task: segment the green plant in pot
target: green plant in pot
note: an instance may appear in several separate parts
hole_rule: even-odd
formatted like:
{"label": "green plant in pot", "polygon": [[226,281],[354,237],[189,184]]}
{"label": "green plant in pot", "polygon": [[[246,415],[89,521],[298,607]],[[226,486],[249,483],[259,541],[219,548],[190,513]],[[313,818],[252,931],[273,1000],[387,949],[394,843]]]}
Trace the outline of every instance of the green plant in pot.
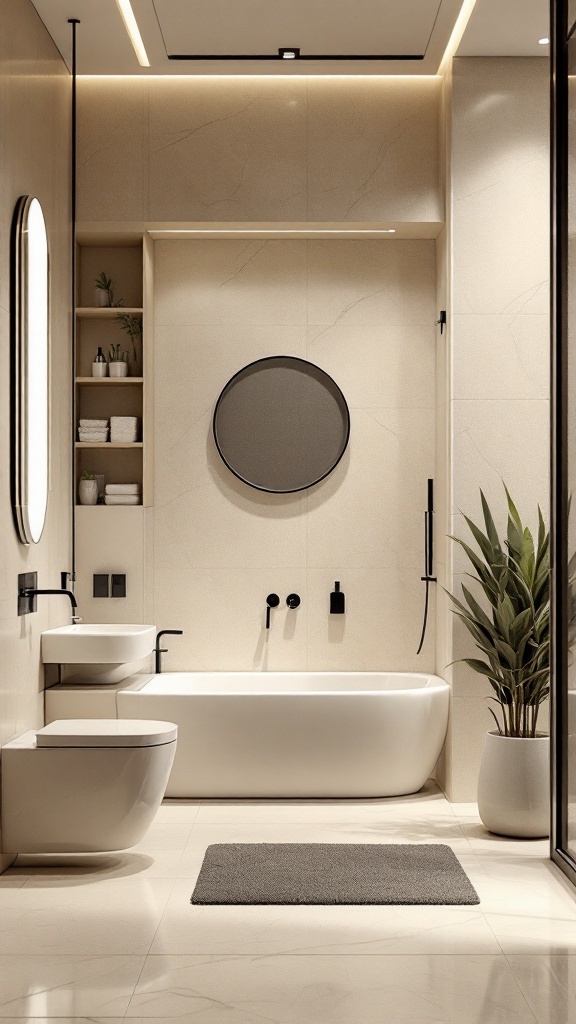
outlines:
{"label": "green plant in pot", "polygon": [[467,574],[481,586],[484,600],[478,600],[466,585],[462,585],[463,602],[451,595],[455,613],[465,626],[483,657],[460,659],[471,668],[486,677],[493,691],[490,708],[496,728],[487,734],[480,771],[478,797],[479,813],[486,828],[499,834],[527,837],[546,836],[549,830],[549,736],[538,731],[539,712],[549,693],[549,636],[550,614],[549,535],[538,507],[538,534],[536,540],[522,521],[506,486],[507,514],[506,540],[501,541],[485,496],[481,493],[484,529],[464,517],[478,550],[460,538],[452,538],[464,551],[474,571]]}
{"label": "green plant in pot", "polygon": [[90,471],[86,470],[82,472],[79,483],[79,500],[81,505],[96,505],[98,498],[98,487],[95,474]]}
{"label": "green plant in pot", "polygon": [[123,331],[128,334],[132,348],[133,364],[137,363],[136,339],[140,337],[142,333],[142,319],[129,313],[124,312],[118,313],[116,317]]}
{"label": "green plant in pot", "polygon": [[94,283],[96,288],[97,306],[102,307],[119,307],[123,305],[123,299],[114,300],[114,288],[112,279],[103,271],[96,277]]}
{"label": "green plant in pot", "polygon": [[120,343],[115,345],[111,345],[109,350],[108,365],[109,373],[110,377],[126,377],[128,372],[129,351],[123,350]]}

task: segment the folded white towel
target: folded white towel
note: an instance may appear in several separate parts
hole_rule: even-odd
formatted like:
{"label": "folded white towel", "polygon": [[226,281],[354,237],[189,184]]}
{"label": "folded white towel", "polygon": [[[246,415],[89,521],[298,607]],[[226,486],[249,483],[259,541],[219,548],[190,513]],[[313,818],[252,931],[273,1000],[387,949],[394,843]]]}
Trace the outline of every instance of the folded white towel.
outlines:
{"label": "folded white towel", "polygon": [[141,503],[139,495],[123,494],[115,494],[111,495],[105,494],[105,505],[138,505]]}
{"label": "folded white towel", "polygon": [[114,424],[118,426],[125,425],[137,425],[138,421],[138,417],[128,416],[112,416],[110,419],[111,424]]}
{"label": "folded white towel", "polygon": [[132,430],[119,430],[113,427],[112,426],[110,434],[112,441],[120,443],[135,443],[138,439],[138,432],[136,428]]}
{"label": "folded white towel", "polygon": [[117,495],[121,494],[128,495],[138,495],[140,492],[140,483],[119,483],[117,484],[107,484],[105,488],[105,493],[108,495]]}
{"label": "folded white towel", "polygon": [[98,433],[96,432],[91,432],[87,433],[81,430],[79,432],[79,441],[84,442],[108,442],[108,436],[107,432]]}
{"label": "folded white towel", "polygon": [[82,427],[82,426],[78,428],[80,432],[89,434],[96,433],[109,433],[109,427]]}
{"label": "folded white towel", "polygon": [[79,422],[80,427],[87,428],[107,428],[109,425],[109,419],[85,419],[81,418]]}

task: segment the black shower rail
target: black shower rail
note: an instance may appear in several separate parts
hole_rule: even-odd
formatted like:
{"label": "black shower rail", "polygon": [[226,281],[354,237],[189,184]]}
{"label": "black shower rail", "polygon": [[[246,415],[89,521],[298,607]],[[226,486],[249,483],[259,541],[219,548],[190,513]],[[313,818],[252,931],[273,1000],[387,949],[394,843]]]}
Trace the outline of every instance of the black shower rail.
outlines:
{"label": "black shower rail", "polygon": [[420,654],[424,643],[427,627],[429,604],[429,588],[431,583],[437,583],[437,578],[433,575],[433,568],[434,552],[433,548],[434,532],[434,480],[429,478],[427,484],[427,508],[425,512],[425,575],[420,578],[425,584],[425,600],[422,631],[419,645],[416,653]]}

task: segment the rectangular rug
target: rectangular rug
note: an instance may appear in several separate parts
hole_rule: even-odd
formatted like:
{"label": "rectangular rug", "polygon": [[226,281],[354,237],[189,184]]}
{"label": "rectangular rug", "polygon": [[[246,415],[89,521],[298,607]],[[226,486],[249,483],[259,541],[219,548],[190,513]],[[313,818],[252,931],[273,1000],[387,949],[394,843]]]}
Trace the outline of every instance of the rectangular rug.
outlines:
{"label": "rectangular rug", "polygon": [[451,848],[441,844],[312,844],[288,843],[271,844],[233,843],[208,846],[191,900],[193,904],[295,904],[474,905],[481,901]]}

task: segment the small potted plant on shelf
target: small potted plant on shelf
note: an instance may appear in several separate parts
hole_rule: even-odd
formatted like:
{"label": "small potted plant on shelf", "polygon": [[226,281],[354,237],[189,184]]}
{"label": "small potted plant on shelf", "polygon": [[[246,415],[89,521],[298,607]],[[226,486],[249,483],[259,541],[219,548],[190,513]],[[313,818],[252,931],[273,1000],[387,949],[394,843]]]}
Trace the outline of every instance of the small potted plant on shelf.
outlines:
{"label": "small potted plant on shelf", "polygon": [[128,373],[128,366],[129,354],[127,350],[122,351],[121,344],[110,346],[108,362],[109,377],[126,377]]}
{"label": "small potted plant on shelf", "polygon": [[81,475],[79,483],[79,499],[81,505],[96,505],[98,501],[98,485],[96,477],[94,473],[86,470]]}
{"label": "small potted plant on shelf", "polygon": [[122,330],[129,336],[132,347],[132,355],[133,363],[137,364],[136,338],[140,337],[142,333],[142,319],[127,312],[117,313],[117,319]]}
{"label": "small potted plant on shelf", "polygon": [[97,303],[98,307],[109,307],[112,305],[113,297],[113,286],[111,278],[110,279],[103,270],[95,280]]}
{"label": "small potted plant on shelf", "polygon": [[487,733],[479,776],[478,803],[480,817],[488,830],[497,834],[528,838],[543,837],[549,834],[549,736],[537,729],[540,708],[549,695],[549,632],[550,614],[549,539],[540,508],[538,512],[538,533],[536,544],[529,529],[524,526],[511,496],[505,486],[508,508],[506,541],[501,542],[485,496],[481,493],[485,532],[466,516],[465,520],[480,553],[458,538],[452,538],[465,552],[474,570],[469,576],[480,584],[485,600],[481,605],[465,585],[461,585],[465,604],[451,594],[455,613],[468,629],[484,659],[466,658],[461,661],[489,680],[497,710],[490,708],[496,728]]}
{"label": "small potted plant on shelf", "polygon": [[103,270],[95,280],[97,302],[97,306],[102,307],[121,307],[123,304],[123,298],[114,302],[114,292],[112,279],[108,277]]}

